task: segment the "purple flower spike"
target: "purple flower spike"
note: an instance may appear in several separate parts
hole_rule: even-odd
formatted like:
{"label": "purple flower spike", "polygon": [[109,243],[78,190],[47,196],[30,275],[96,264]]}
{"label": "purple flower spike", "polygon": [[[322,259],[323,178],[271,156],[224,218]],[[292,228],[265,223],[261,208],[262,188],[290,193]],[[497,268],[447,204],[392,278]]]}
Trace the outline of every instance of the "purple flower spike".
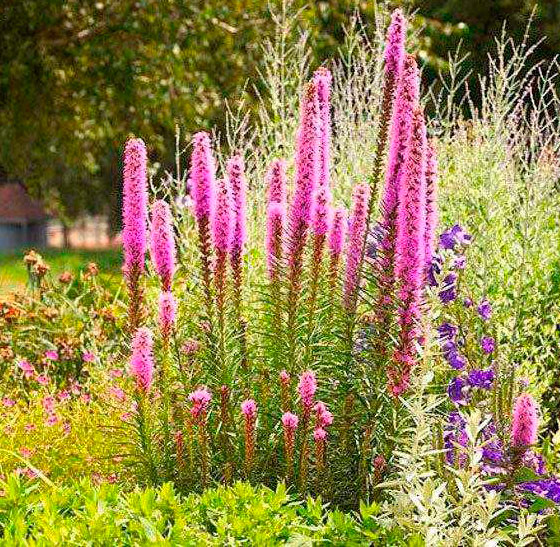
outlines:
{"label": "purple flower spike", "polygon": [[492,314],[492,308],[490,302],[486,298],[481,301],[482,302],[478,305],[477,310],[480,316],[484,321],[488,321],[490,318]]}
{"label": "purple flower spike", "polygon": [[489,354],[493,353],[495,349],[495,339],[489,336],[484,336],[481,340],[481,347],[484,352],[484,353]]}
{"label": "purple flower spike", "polygon": [[459,376],[451,380],[447,390],[448,394],[450,398],[455,404],[462,405],[466,405],[468,402],[468,386],[466,381]]}
{"label": "purple flower spike", "polygon": [[488,390],[491,389],[495,378],[495,372],[491,369],[484,370],[473,370],[469,373],[468,378],[468,383],[473,387],[475,387]]}

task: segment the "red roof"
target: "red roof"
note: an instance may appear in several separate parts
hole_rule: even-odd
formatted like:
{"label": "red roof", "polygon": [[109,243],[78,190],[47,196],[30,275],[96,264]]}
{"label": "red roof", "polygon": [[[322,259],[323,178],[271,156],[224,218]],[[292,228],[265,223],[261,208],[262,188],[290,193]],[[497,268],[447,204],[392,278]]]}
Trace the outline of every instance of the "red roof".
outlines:
{"label": "red roof", "polygon": [[45,219],[47,215],[41,203],[35,199],[31,198],[23,186],[18,183],[9,183],[0,185],[0,223],[21,222],[31,222]]}

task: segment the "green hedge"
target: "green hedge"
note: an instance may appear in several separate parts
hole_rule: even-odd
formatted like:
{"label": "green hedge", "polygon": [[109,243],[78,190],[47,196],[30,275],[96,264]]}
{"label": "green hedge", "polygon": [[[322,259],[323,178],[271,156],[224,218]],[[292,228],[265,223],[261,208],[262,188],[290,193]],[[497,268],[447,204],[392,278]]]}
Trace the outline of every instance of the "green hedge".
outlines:
{"label": "green hedge", "polygon": [[338,511],[328,511],[319,500],[308,499],[306,503],[297,503],[291,498],[282,484],[275,491],[238,482],[233,487],[217,487],[202,494],[180,497],[169,483],[158,489],[149,488],[128,493],[121,492],[118,485],[106,484],[95,486],[85,480],[61,487],[47,485],[11,476],[1,485],[0,510],[1,545],[149,545],[262,545],[420,545],[421,541],[405,542],[398,531],[385,529],[377,522],[378,506],[363,506],[358,514],[345,514]]}

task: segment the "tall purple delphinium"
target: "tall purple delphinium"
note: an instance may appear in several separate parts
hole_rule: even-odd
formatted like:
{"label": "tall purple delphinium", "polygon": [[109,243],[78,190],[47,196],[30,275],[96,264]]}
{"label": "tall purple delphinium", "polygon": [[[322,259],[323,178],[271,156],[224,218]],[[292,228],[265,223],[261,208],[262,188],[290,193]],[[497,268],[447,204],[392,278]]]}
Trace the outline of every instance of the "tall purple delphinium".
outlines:
{"label": "tall purple delphinium", "polygon": [[152,385],[154,371],[153,352],[153,339],[152,332],[146,327],[141,327],[136,332],[132,341],[132,352],[130,360],[130,372],[136,382],[136,386],[139,393],[145,394],[149,392]]}
{"label": "tall purple delphinium", "polygon": [[377,189],[380,183],[387,143],[388,129],[395,106],[395,94],[403,69],[403,62],[405,54],[406,26],[406,20],[401,10],[397,9],[392,14],[387,34],[384,55],[384,73],[383,92],[381,105],[376,147],[376,155],[374,161],[372,175],[372,190],[369,208],[371,212],[374,198],[377,194]]}
{"label": "tall purple delphinium", "polygon": [[141,322],[142,308],[142,290],[140,284],[140,279],[145,267],[145,256],[147,244],[148,196],[147,173],[147,154],[144,142],[138,138],[131,138],[126,143],[124,153],[123,188],[123,228],[122,235],[124,259],[123,271],[127,284],[129,297],[128,316],[128,325],[130,332],[134,332]]}
{"label": "tall purple delphinium", "polygon": [[288,224],[288,235],[286,243],[288,288],[287,301],[287,360],[292,370],[296,368],[297,355],[296,346],[296,325],[302,281],[304,251],[308,234],[308,228],[311,220],[312,202],[317,185],[319,172],[320,146],[320,110],[316,83],[312,81],[305,86],[302,98],[300,124],[298,131],[296,147],[296,168],[295,187],[292,201],[290,206]]}
{"label": "tall purple delphinium", "polygon": [[[381,226],[382,235],[377,255],[376,266],[378,281],[378,298],[375,306],[377,317],[378,332],[386,339],[385,334],[390,331],[395,306],[394,297],[395,281],[394,276],[395,258],[396,225],[398,210],[398,201],[401,179],[411,128],[413,111],[418,103],[419,93],[419,74],[416,62],[412,56],[406,55],[397,90],[391,125],[390,146],[381,206],[382,215]],[[377,351],[384,352],[386,348],[379,346]]]}
{"label": "tall purple delphinium", "polygon": [[286,164],[284,159],[274,159],[271,163],[266,175],[267,199],[268,203],[274,202],[281,203],[286,203],[287,197],[286,172]]}
{"label": "tall purple delphinium", "polygon": [[398,345],[393,357],[393,361],[388,369],[389,390],[395,397],[407,390],[411,370],[417,359],[416,345],[419,335],[419,324],[421,320],[421,308],[425,268],[425,250],[424,243],[426,224],[426,157],[427,139],[423,112],[418,108],[414,111],[407,155],[403,172],[403,177],[399,190],[396,248],[395,253],[395,275],[398,287],[398,322],[399,326]]}
{"label": "tall purple delphinium", "polygon": [[425,250],[426,274],[431,265],[434,253],[438,218],[437,198],[438,172],[437,159],[435,147],[433,141],[429,141],[427,147],[426,170],[426,225],[424,243]]}
{"label": "tall purple delphinium", "polygon": [[172,280],[175,270],[175,259],[176,255],[174,239],[172,217],[169,205],[163,200],[156,200],[152,206],[150,240],[150,253],[152,262],[161,282],[163,292],[170,291]]}
{"label": "tall purple delphinium", "polygon": [[212,212],[214,208],[215,178],[215,161],[212,153],[210,137],[206,132],[198,132],[193,137],[193,149],[191,157],[190,185],[192,194],[194,215],[197,222],[203,285],[207,318],[212,329],[213,313],[213,306],[211,260],[212,253],[211,248],[211,230],[210,225]]}
{"label": "tall purple delphinium", "polygon": [[221,372],[225,373],[226,352],[225,343],[226,332],[225,325],[227,257],[231,250],[232,246],[233,225],[232,210],[232,198],[229,180],[226,178],[217,180],[215,204],[211,223],[213,240],[216,256],[214,271],[214,277],[216,292],[216,301],[218,332],[218,359]]}
{"label": "tall purple delphinium", "polygon": [[355,186],[353,191],[351,216],[349,220],[345,275],[343,291],[343,305],[347,312],[352,315],[355,313],[356,309],[362,262],[363,262],[364,241],[366,236],[368,213],[368,207],[371,191],[370,185],[363,183]]}

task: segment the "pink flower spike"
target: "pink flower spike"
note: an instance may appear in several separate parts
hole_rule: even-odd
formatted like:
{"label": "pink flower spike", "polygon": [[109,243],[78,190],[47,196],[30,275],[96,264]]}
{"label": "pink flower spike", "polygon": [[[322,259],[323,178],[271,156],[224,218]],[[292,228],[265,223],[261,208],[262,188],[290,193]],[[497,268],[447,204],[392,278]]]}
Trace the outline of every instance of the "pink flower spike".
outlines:
{"label": "pink flower spike", "polygon": [[532,396],[527,393],[522,393],[516,400],[514,405],[512,423],[512,431],[511,435],[512,445],[519,448],[528,447],[537,443],[538,424],[538,408],[536,403]]}
{"label": "pink flower spike", "polygon": [[282,257],[282,246],[285,220],[286,218],[286,208],[285,204],[277,202],[270,202],[267,209],[266,241],[265,243],[267,255],[267,270],[270,279],[274,278],[277,274],[279,263]]}
{"label": "pink flower spike", "polygon": [[315,374],[311,371],[306,371],[301,374],[300,379],[298,386],[298,391],[303,405],[306,412],[310,410],[313,404],[313,398],[315,394],[316,390],[316,381]]}
{"label": "pink flower spike", "polygon": [[274,159],[269,168],[266,175],[267,199],[267,203],[275,202],[283,204],[286,203],[287,196],[286,195],[286,164],[284,159]]}
{"label": "pink flower spike", "polygon": [[315,441],[318,442],[322,442],[326,440],[327,438],[327,434],[326,430],[321,427],[316,427],[318,428],[315,428],[313,436]]}
{"label": "pink flower spike", "polygon": [[322,428],[332,425],[333,421],[333,417],[332,413],[328,410],[324,402],[319,401],[315,405],[314,410],[317,416],[317,426]]}
{"label": "pink flower spike", "polygon": [[212,398],[211,394],[206,387],[201,387],[190,394],[188,398],[193,405],[190,410],[192,416],[196,419],[200,421],[204,420],[208,409],[208,406]]}
{"label": "pink flower spike", "polygon": [[352,213],[349,221],[348,236],[348,243],[346,261],[346,267],[344,283],[343,303],[347,311],[353,312],[356,304],[358,286],[360,279],[362,260],[367,227],[369,201],[371,192],[370,186],[365,183],[355,185],[352,198]]}
{"label": "pink flower spike", "polygon": [[123,189],[123,226],[122,237],[124,256],[124,269],[125,276],[134,273],[138,274],[144,272],[144,263],[147,244],[147,216],[148,195],[147,172],[147,154],[144,142],[137,138],[131,138],[126,142],[124,154]]}
{"label": "pink flower spike", "polygon": [[317,93],[319,102],[320,118],[320,148],[319,171],[319,177],[318,184],[327,190],[327,195],[330,196],[330,175],[329,171],[330,165],[330,149],[331,129],[330,96],[332,75],[326,67],[321,67],[315,71],[313,78],[317,88]]}
{"label": "pink flower spike", "polygon": [[212,152],[210,138],[208,134],[204,132],[197,132],[193,138],[193,150],[191,159],[190,183],[194,205],[194,214],[198,222],[205,218],[210,218],[214,205],[215,169],[215,161]]}
{"label": "pink flower spike", "polygon": [[137,389],[146,394],[150,389],[152,385],[154,371],[153,352],[153,339],[152,332],[147,327],[140,327],[135,334],[132,343],[132,353],[130,361],[130,370],[131,374],[136,380]]}
{"label": "pink flower spike", "polygon": [[393,74],[395,78],[400,74],[405,53],[406,25],[406,20],[401,9],[397,9],[392,12],[390,27],[388,29],[384,54],[385,64],[385,72]]}
{"label": "pink flower spike", "polygon": [[301,232],[309,225],[314,192],[318,182],[320,151],[320,120],[319,103],[316,84],[311,80],[304,89],[301,105],[300,125],[298,131],[296,149],[296,172],[294,193],[290,211],[290,238],[299,237]]}
{"label": "pink flower spike", "polygon": [[49,378],[45,374],[41,374],[36,377],[36,381],[41,385],[46,386],[49,382]]}
{"label": "pink flower spike", "polygon": [[173,224],[171,211],[169,205],[163,200],[156,200],[152,206],[150,241],[150,255],[156,272],[160,279],[164,291],[169,291],[171,288],[172,278],[175,271],[175,262],[176,254],[173,229]]}
{"label": "pink flower spike", "polygon": [[241,254],[243,253],[247,237],[247,217],[246,190],[247,185],[244,171],[245,169],[242,156],[236,155],[229,159],[226,166],[227,174],[230,182],[234,212],[232,242],[232,253]]}
{"label": "pink flower spike", "polygon": [[322,236],[326,235],[329,230],[331,222],[332,210],[330,204],[331,201],[330,190],[327,186],[322,185],[317,187],[314,196],[313,205],[311,215],[311,220],[312,230],[315,235]]}
{"label": "pink flower spike", "polygon": [[285,412],[282,416],[281,420],[284,428],[288,430],[293,431],[298,427],[299,420],[298,416],[290,412]]}
{"label": "pink flower spike", "polygon": [[45,358],[52,361],[58,361],[59,357],[59,355],[57,351],[53,350],[48,350],[46,351],[45,352]]}
{"label": "pink flower spike", "polygon": [[255,401],[251,399],[247,399],[241,403],[241,411],[245,418],[251,421],[256,419],[257,413],[257,405]]}
{"label": "pink flower spike", "polygon": [[174,327],[176,321],[177,307],[177,303],[175,298],[171,292],[162,292],[159,296],[159,324],[160,330],[164,338],[168,338]]}
{"label": "pink flower spike", "polygon": [[217,190],[215,201],[215,207],[212,219],[212,232],[214,246],[218,252],[227,253],[230,251],[232,242],[232,204],[230,188],[228,179],[219,179],[216,184]]}
{"label": "pink flower spike", "polygon": [[290,381],[290,377],[289,373],[285,370],[282,370],[279,375],[281,383],[286,384],[288,384]]}
{"label": "pink flower spike", "polygon": [[8,397],[4,397],[3,399],[2,397],[2,405],[8,408],[15,406],[16,402],[16,401]]}
{"label": "pink flower spike", "polygon": [[334,210],[329,234],[327,242],[332,256],[337,257],[342,253],[348,223],[347,218],[347,213],[345,208],[341,207]]}
{"label": "pink flower spike", "polygon": [[94,353],[85,351],[82,355],[82,361],[86,363],[90,363],[94,362],[96,358]]}
{"label": "pink flower spike", "polygon": [[54,397],[49,395],[50,396],[47,396],[43,397],[42,402],[43,409],[48,413],[53,413],[55,408],[55,401]]}

